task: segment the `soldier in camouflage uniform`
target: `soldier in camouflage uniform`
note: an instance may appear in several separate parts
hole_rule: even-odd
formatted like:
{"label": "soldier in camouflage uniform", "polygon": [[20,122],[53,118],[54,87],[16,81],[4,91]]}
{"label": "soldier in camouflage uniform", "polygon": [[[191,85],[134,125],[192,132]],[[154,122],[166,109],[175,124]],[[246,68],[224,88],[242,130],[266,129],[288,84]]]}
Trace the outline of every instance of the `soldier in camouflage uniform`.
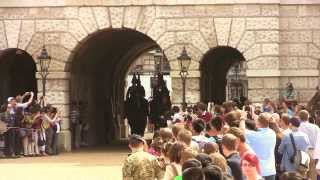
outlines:
{"label": "soldier in camouflage uniform", "polygon": [[131,135],[129,139],[129,146],[132,152],[132,154],[128,157],[124,163],[122,170],[123,178],[125,180],[153,180],[158,179],[156,180],[162,179],[163,175],[163,172],[158,161],[155,157],[150,154],[146,152],[144,152],[144,144],[145,142],[141,136],[137,135]]}

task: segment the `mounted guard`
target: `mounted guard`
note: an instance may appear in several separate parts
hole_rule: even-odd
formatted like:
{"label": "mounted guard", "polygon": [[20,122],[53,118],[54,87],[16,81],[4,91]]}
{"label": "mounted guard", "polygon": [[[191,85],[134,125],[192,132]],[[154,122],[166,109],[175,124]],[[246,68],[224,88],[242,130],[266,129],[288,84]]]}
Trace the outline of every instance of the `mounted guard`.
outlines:
{"label": "mounted guard", "polygon": [[169,91],[163,78],[163,76],[160,72],[157,77],[157,83],[154,89],[153,90],[153,98],[150,102],[150,121],[154,126],[155,130],[157,130],[161,128],[162,127],[167,127],[167,120],[170,119],[171,103],[170,98]]}
{"label": "mounted guard", "polygon": [[132,79],[132,84],[128,89],[126,96],[125,107],[125,116],[128,120],[129,125],[131,129],[131,134],[137,134],[143,136],[147,123],[147,118],[149,113],[148,108],[148,102],[145,98],[145,90],[143,86],[142,87],[140,77],[139,73],[137,79],[135,72]]}

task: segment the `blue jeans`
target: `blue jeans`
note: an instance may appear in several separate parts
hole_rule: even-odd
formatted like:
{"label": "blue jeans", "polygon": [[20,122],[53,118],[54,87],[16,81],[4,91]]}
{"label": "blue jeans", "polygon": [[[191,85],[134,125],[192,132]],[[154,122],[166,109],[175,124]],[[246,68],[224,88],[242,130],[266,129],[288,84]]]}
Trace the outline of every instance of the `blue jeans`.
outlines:
{"label": "blue jeans", "polygon": [[268,176],[263,176],[264,180],[275,180],[276,176],[275,175],[272,175]]}

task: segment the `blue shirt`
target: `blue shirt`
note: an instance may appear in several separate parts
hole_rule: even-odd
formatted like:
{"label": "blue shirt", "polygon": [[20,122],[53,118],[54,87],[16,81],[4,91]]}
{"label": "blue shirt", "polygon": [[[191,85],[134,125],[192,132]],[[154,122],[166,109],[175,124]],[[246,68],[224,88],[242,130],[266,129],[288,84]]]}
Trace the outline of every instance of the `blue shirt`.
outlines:
{"label": "blue shirt", "polygon": [[276,143],[276,135],[274,131],[269,128],[258,128],[258,131],[246,130],[245,133],[246,142],[247,142],[256,154],[259,160],[260,165],[261,169],[261,175],[264,176],[269,176],[274,175],[276,174],[275,161],[275,156],[274,151]]}
{"label": "blue shirt", "polygon": [[290,119],[291,118],[294,116],[294,112],[289,108],[288,107],[288,112],[287,113]]}
{"label": "blue shirt", "polygon": [[[281,154],[283,154],[281,164],[281,170],[288,171],[296,171],[296,169],[292,163],[290,162],[290,158],[292,157],[294,153],[293,146],[291,141],[290,136],[291,133],[286,133],[283,138],[279,147],[278,152]],[[305,133],[298,131],[292,131],[293,136],[296,146],[297,150],[301,150],[302,151],[307,152],[307,150],[310,145],[308,137]]]}

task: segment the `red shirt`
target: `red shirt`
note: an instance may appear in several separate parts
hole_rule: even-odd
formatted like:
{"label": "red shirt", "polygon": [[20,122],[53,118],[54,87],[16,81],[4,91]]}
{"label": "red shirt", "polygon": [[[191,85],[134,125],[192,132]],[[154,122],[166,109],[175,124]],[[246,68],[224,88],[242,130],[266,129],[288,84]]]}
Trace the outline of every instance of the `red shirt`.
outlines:
{"label": "red shirt", "polygon": [[40,116],[38,117],[34,120],[33,126],[32,124],[32,128],[36,129],[40,129],[41,127],[42,121],[43,121],[41,117]]}
{"label": "red shirt", "polygon": [[205,111],[201,116],[198,117],[202,119],[206,122],[204,123],[208,123],[212,118],[212,114],[209,112]]}

